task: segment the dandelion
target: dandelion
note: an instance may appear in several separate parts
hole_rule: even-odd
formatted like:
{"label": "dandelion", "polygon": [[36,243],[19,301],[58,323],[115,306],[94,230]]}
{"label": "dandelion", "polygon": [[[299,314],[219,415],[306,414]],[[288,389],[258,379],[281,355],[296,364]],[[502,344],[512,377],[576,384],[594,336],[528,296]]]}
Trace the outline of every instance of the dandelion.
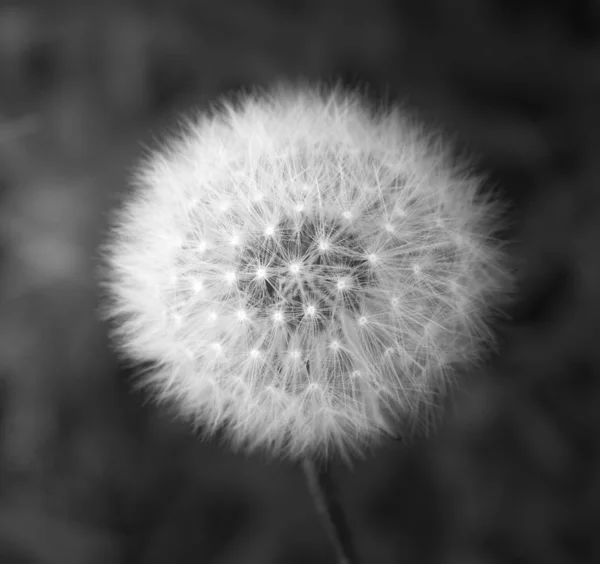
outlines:
{"label": "dandelion", "polygon": [[483,193],[481,178],[455,162],[436,137],[429,135],[399,108],[372,110],[357,93],[308,85],[280,85],[268,91],[254,91],[237,101],[225,100],[216,111],[188,120],[178,137],[169,139],[143,162],[136,174],[134,189],[116,213],[103,252],[107,300],[102,315],[114,321],[112,332],[120,351],[136,360],[155,362],[143,380],[161,399],[170,400],[208,436],[220,429],[233,447],[247,451],[258,449],[297,461],[359,456],[385,436],[429,431],[458,366],[477,364],[493,341],[490,322],[512,282],[501,245],[493,236],[501,226],[502,207],[494,193]]}
{"label": "dandelion", "polygon": [[223,428],[233,447],[257,449],[292,458],[360,455],[382,435],[428,428],[439,395],[447,386],[457,365],[476,362],[491,339],[488,323],[495,301],[509,281],[499,243],[491,237],[499,225],[498,201],[481,193],[481,179],[452,164],[444,150],[396,108],[375,114],[356,93],[345,93],[340,89],[280,86],[268,92],[254,92],[236,104],[227,100],[217,114],[188,121],[181,136],[168,141],[139,167],[135,189],[114,216],[110,238],[103,248],[109,297],[102,313],[115,321],[113,335],[121,350],[138,361],[155,361],[156,367],[144,380],[163,398],[175,400],[183,414],[205,429]]}

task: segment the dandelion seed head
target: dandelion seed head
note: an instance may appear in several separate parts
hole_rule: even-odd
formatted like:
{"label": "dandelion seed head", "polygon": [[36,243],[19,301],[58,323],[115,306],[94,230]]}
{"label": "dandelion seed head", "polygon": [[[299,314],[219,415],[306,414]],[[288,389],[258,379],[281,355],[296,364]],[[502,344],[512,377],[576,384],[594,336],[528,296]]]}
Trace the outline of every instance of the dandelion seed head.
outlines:
{"label": "dandelion seed head", "polygon": [[249,451],[259,449],[290,458],[338,455],[347,460],[370,449],[387,433],[430,432],[441,392],[449,387],[457,367],[478,362],[494,342],[491,324],[514,283],[509,262],[494,234],[503,227],[501,201],[483,191],[480,178],[455,165],[447,151],[397,108],[372,110],[358,93],[307,85],[283,86],[246,95],[237,105],[226,100],[220,113],[190,119],[179,137],[168,140],[142,163],[130,196],[115,214],[104,250],[106,302],[101,314],[112,321],[112,340],[129,358],[156,361],[156,368],[146,380],[158,397],[173,401],[207,436],[221,428],[233,447]]}

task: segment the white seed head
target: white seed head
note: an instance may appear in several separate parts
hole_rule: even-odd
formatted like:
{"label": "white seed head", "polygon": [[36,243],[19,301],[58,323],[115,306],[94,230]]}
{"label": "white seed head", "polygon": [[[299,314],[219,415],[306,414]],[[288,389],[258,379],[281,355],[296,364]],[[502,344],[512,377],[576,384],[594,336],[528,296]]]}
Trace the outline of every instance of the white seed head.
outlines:
{"label": "white seed head", "polygon": [[405,435],[429,428],[439,400],[456,368],[478,362],[493,340],[489,324],[512,289],[513,277],[509,263],[495,232],[504,225],[499,198],[482,190],[481,180],[451,159],[445,150],[399,109],[372,111],[357,93],[308,85],[287,86],[246,95],[237,105],[225,100],[221,113],[190,120],[179,137],[171,139],[142,163],[130,196],[115,214],[107,242],[103,245],[105,302],[101,313],[113,322],[111,335],[122,353],[138,361],[155,361],[155,369],[143,377],[160,398],[170,399],[209,436],[220,427],[235,448],[260,449],[291,458],[362,454],[385,433]]}

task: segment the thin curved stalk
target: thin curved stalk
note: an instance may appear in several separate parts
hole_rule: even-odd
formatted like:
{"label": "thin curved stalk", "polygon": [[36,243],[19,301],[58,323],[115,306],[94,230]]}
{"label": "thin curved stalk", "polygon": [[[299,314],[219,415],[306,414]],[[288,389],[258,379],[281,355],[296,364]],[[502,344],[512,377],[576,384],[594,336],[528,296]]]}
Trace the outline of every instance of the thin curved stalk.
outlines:
{"label": "thin curved stalk", "polygon": [[336,552],[339,564],[359,564],[359,558],[353,541],[353,537],[344,511],[339,499],[329,466],[319,467],[312,459],[304,459],[302,464],[309,488],[317,509],[323,521]]}

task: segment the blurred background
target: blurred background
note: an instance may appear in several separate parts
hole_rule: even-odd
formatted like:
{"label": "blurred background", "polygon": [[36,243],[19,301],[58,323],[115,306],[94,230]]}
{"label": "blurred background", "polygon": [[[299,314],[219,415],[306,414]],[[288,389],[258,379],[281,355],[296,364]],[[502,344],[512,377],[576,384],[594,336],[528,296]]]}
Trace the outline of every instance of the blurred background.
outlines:
{"label": "blurred background", "polygon": [[371,97],[402,101],[429,122],[451,134],[512,203],[510,249],[521,262],[518,295],[509,320],[498,325],[499,352],[470,377],[446,424],[434,438],[409,444],[389,442],[352,469],[335,469],[364,563],[438,563],[451,564],[600,562],[600,545],[594,527],[600,517],[599,443],[600,439],[600,187],[600,3],[592,0],[421,0],[413,2],[398,0],[119,0],[0,0],[0,563],[5,564],[149,564],[202,562],[208,564],[281,564],[333,562],[333,552],[315,514],[299,469],[285,463],[235,455],[217,444],[200,442],[189,429],[133,389],[131,368],[118,363],[95,313],[98,295],[94,273],[96,250],[111,210],[127,187],[136,158],[187,110],[204,108],[222,94],[281,78],[305,77],[367,86]]}

